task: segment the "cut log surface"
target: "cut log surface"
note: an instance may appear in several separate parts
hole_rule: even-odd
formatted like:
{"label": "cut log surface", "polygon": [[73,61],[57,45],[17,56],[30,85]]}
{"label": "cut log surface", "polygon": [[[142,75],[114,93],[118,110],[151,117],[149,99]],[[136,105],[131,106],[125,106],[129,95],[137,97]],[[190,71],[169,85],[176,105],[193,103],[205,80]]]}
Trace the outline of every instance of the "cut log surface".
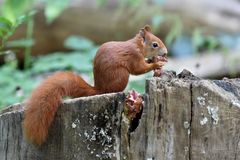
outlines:
{"label": "cut log surface", "polygon": [[23,138],[21,124],[23,117],[23,110],[20,104],[4,111],[0,115],[0,159],[7,160],[56,160],[91,160],[93,159],[142,160],[220,160],[224,159],[231,160],[240,160],[240,79],[208,80],[204,80],[191,78],[181,75],[182,78],[152,78],[147,80],[146,92],[143,96],[144,100],[143,110],[140,118],[132,121],[126,118],[123,111],[125,95],[122,93],[101,95],[90,97],[85,97],[64,101],[58,111],[54,122],[51,127],[49,136],[46,143],[40,147],[38,147],[28,142]]}
{"label": "cut log surface", "polygon": [[54,122],[50,130],[50,133],[46,143],[40,147],[34,145],[28,142],[23,138],[21,124],[23,117],[23,111],[15,111],[3,113],[0,118],[0,126],[1,130],[0,135],[0,159],[5,160],[77,160],[81,159],[85,160],[98,159],[116,159],[116,140],[115,138],[119,131],[117,131],[120,117],[119,106],[123,100],[123,94],[113,94],[109,95],[98,96],[82,98],[72,100],[68,100],[63,103],[58,111]]}

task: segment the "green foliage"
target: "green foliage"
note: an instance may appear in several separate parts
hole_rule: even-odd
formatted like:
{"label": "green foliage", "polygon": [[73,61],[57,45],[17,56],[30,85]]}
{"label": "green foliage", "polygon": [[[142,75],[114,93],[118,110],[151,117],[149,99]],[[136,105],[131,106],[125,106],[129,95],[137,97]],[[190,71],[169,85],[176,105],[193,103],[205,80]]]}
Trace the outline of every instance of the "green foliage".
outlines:
{"label": "green foliage", "polygon": [[130,6],[134,7],[138,7],[142,2],[142,0],[127,0],[130,5]]}
{"label": "green foliage", "polygon": [[0,17],[0,32],[1,42],[0,49],[3,48],[9,37],[15,32],[16,28],[26,20],[27,15],[23,15],[25,16],[19,16],[21,17],[17,18],[15,22],[12,22],[8,19],[4,17]]}
{"label": "green foliage", "polygon": [[[74,48],[78,51],[64,52],[58,52],[51,54],[47,56],[43,56],[35,58],[31,68],[27,69],[29,70],[21,71],[17,70],[16,67],[17,61],[11,61],[0,68],[0,90],[1,88],[0,95],[1,99],[0,100],[0,108],[17,102],[20,102],[27,98],[30,92],[43,78],[38,76],[38,75],[46,73],[53,72],[60,70],[72,70],[76,72],[83,73],[90,78],[92,78],[92,60],[96,52],[97,48],[91,41],[83,37],[70,37],[65,41],[65,45],[72,49]],[[20,40],[17,45],[22,44],[22,45],[31,44],[31,41]],[[75,48],[76,44],[74,43],[78,43],[78,48]],[[13,47],[15,44],[14,43],[10,43]]]}
{"label": "green foliage", "polygon": [[120,0],[122,1],[118,1],[119,5],[119,8],[126,7],[130,7],[135,8],[140,6],[144,1],[142,0]]}
{"label": "green foliage", "polygon": [[[33,44],[34,46],[33,33],[33,26],[34,24],[33,17],[36,12],[36,11],[32,9],[34,4],[35,0],[5,0],[1,8],[0,27],[0,38],[1,40],[0,49],[3,49],[5,45],[8,47],[23,47],[25,48],[24,55],[24,69],[28,69],[32,60],[31,53],[31,48]],[[54,0],[46,0],[45,3],[45,13],[47,20],[47,22],[51,23],[55,18],[59,16],[62,11],[66,8],[69,2],[69,0],[60,0],[62,1]],[[24,22],[28,23],[27,24],[26,37],[19,40],[15,40],[10,42],[8,42],[8,40],[13,33],[15,32],[16,28]],[[0,54],[5,52],[3,50]]]}
{"label": "green foliage", "polygon": [[[33,32],[33,16],[36,12],[37,11],[32,11],[25,13],[24,13],[27,7],[17,7],[16,11],[12,8],[10,8],[19,3],[14,1],[9,0],[4,3],[5,7],[9,9],[7,11],[9,12],[8,15],[6,11],[5,15],[7,17],[9,17],[9,19],[2,17],[0,19],[0,29],[0,34],[2,42],[1,41],[0,49],[2,49],[5,45],[10,48],[11,47],[23,47],[25,48],[24,57],[25,58],[24,63],[25,61],[24,68],[26,69],[30,66],[31,58],[31,47],[34,43],[32,36]],[[8,40],[13,33],[15,32],[16,28],[24,22],[27,22],[27,34],[25,39],[16,40],[8,42]],[[19,14],[17,13],[21,14],[20,16],[15,14]],[[21,2],[24,3],[25,1]]]}
{"label": "green foliage", "polygon": [[6,45],[7,47],[12,48],[17,47],[21,47],[25,48],[26,47],[30,47],[34,45],[34,39],[32,38],[28,39],[25,38],[21,39],[9,41],[8,42]]}
{"label": "green foliage", "polygon": [[[10,22],[15,23],[19,17],[27,13],[32,10],[33,10],[33,4],[38,0],[5,0],[2,6],[1,7],[1,15],[10,21]],[[45,4],[45,8],[44,12],[47,19],[47,22],[51,23],[55,18],[57,18],[68,5],[70,0],[44,0]]]}
{"label": "green foliage", "polygon": [[38,75],[46,73],[53,72],[60,70],[70,70],[81,73],[85,73],[89,78],[92,78],[92,56],[93,58],[92,52],[94,51],[89,49],[88,53],[77,51],[67,53],[59,52],[54,53],[47,56],[43,56],[36,58],[31,68],[24,71],[20,71],[16,69],[16,62],[7,64],[0,68],[0,98],[1,96],[0,103],[0,108],[14,103],[23,101],[29,94],[32,89],[44,78]]}
{"label": "green foliage", "polygon": [[5,0],[2,6],[1,7],[1,15],[12,22],[14,24],[16,23],[19,16],[23,15],[29,11],[31,6],[32,6],[33,2],[33,0]]}
{"label": "green foliage", "polygon": [[47,56],[43,56],[38,58],[37,59],[34,63],[31,69],[32,73],[36,74],[48,72],[52,72],[58,70],[72,70],[77,71],[81,73],[87,73],[92,72],[92,61],[98,48],[98,47],[94,45],[92,41],[83,37],[79,36],[71,36],[65,40],[64,45],[65,47],[74,50],[70,52],[59,52],[53,53]]}
{"label": "green foliage", "polygon": [[211,50],[216,49],[220,44],[219,39],[218,41],[217,37],[210,35],[206,37],[206,44],[205,42],[206,46],[205,44],[206,48],[206,49]]}
{"label": "green foliage", "polygon": [[49,56],[40,57],[37,59],[32,67],[32,73],[37,74],[41,73],[52,72],[58,70],[72,70],[77,71],[81,73],[88,73],[92,71],[92,55],[88,54],[84,54],[80,52],[75,51],[75,52],[66,53],[62,52],[58,52],[48,55]]}
{"label": "green foliage", "polygon": [[173,24],[170,31],[167,35],[166,39],[166,43],[169,47],[175,39],[182,34],[182,29],[183,27],[179,17],[177,16],[173,16],[173,15],[169,17],[168,15],[168,17],[172,19]]}
{"label": "green foliage", "polygon": [[67,38],[64,44],[65,47],[69,49],[76,50],[85,51],[91,49],[93,48],[91,47],[95,47],[94,46],[93,42],[88,39],[85,38],[80,36],[71,36]]}
{"label": "green foliage", "polygon": [[108,0],[96,0],[97,5],[100,6],[105,6],[107,4]]}
{"label": "green foliage", "polygon": [[[31,61],[32,59],[31,54],[31,50],[30,46],[26,47],[25,46],[24,57],[24,68],[25,70],[29,68],[30,66]],[[33,20],[33,16],[32,18],[31,16],[27,22],[27,29],[26,38],[29,39],[27,40],[32,39],[33,33],[33,22],[34,24]]]}
{"label": "green foliage", "polygon": [[192,40],[194,47],[194,48],[196,52],[198,48],[204,44],[204,37],[202,35],[202,31],[199,29],[195,29],[192,35]]}
{"label": "green foliage", "polygon": [[0,78],[1,76],[0,83],[0,90],[1,88],[0,95],[1,99],[0,100],[0,108],[14,103],[23,101],[28,96],[30,91],[31,91],[32,87],[36,85],[36,81],[30,79],[29,72],[22,72],[16,69],[16,65],[11,63],[10,64],[4,65],[4,66],[0,68]]}
{"label": "green foliage", "polygon": [[69,1],[71,0],[45,0],[45,12],[44,12],[47,19],[47,22],[50,23],[54,21],[63,11],[69,4]]}
{"label": "green foliage", "polygon": [[13,25],[12,25],[11,21],[10,21],[7,19],[3,17],[0,17],[0,39],[1,37],[0,49],[3,47],[5,42],[9,36],[10,36],[13,29]]}
{"label": "green foliage", "polygon": [[11,21],[10,21],[7,19],[3,17],[0,17],[0,35],[2,36],[10,31],[11,31],[12,25]]}
{"label": "green foliage", "polygon": [[134,90],[140,93],[145,93],[145,79],[152,76],[154,74],[151,72],[149,73],[147,73],[142,75],[134,76],[130,76],[129,82],[127,88],[126,87],[125,91]]}
{"label": "green foliage", "polygon": [[195,52],[199,52],[204,49],[205,50],[212,50],[218,48],[220,46],[220,42],[217,38],[217,37],[210,35],[206,35],[204,34],[204,30],[200,29],[201,28],[197,28],[193,31],[192,35],[192,39],[193,45]]}

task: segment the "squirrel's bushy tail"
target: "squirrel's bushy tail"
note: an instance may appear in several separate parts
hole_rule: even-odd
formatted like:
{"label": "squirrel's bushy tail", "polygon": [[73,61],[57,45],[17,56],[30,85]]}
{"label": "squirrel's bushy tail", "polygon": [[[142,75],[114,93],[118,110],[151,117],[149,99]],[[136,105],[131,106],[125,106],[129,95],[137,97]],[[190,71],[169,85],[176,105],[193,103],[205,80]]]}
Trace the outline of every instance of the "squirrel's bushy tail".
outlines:
{"label": "squirrel's bushy tail", "polygon": [[59,105],[60,105],[62,97],[65,96],[77,97],[94,95],[98,93],[95,88],[86,83],[80,76],[78,76],[71,72],[58,72],[47,79],[38,87],[33,91],[31,96],[29,100],[27,101],[23,124],[24,134],[27,139],[32,142],[36,144],[41,145],[46,139],[48,135],[48,131],[53,121]]}

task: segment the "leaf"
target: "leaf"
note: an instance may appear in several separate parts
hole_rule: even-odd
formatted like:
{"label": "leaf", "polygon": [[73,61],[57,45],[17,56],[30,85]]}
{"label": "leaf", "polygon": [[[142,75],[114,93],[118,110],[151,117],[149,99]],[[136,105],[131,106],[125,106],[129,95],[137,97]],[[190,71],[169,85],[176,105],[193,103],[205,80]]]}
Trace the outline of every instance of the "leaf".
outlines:
{"label": "leaf", "polygon": [[27,21],[27,15],[22,15],[18,17],[17,16],[16,23],[17,27],[18,26],[22,24],[23,22]]}
{"label": "leaf", "polygon": [[97,6],[102,7],[100,6],[105,6],[106,5],[108,0],[96,0]]}
{"label": "leaf", "polygon": [[145,81],[143,78],[142,80],[136,81],[130,81],[126,89],[125,90],[125,91],[130,90],[134,90],[140,93],[144,93],[145,91]]}
{"label": "leaf", "polygon": [[12,29],[12,25],[11,21],[6,18],[2,17],[0,17],[0,31],[3,35],[4,34],[8,32]]}
{"label": "leaf", "polygon": [[93,42],[90,40],[84,37],[80,36],[71,36],[67,38],[64,43],[64,46],[69,49],[76,50],[88,50],[92,48],[93,48]]}
{"label": "leaf", "polygon": [[220,45],[220,43],[218,39],[216,37],[212,36],[208,36],[206,39],[207,47],[209,50],[215,49],[216,47]]}
{"label": "leaf", "polygon": [[[0,37],[2,38],[4,35],[4,30],[3,32],[0,28]],[[0,45],[1,45],[1,44],[0,43]]]}
{"label": "leaf", "polygon": [[45,8],[45,12],[44,12],[47,19],[48,24],[49,23],[52,23],[63,11],[68,5],[70,0],[45,0],[46,5]]}
{"label": "leaf", "polygon": [[5,0],[1,8],[2,15],[8,19],[13,23],[14,26],[16,21],[16,20],[19,15],[23,15],[24,14],[29,10],[32,5],[34,1],[35,0]]}
{"label": "leaf", "polygon": [[192,39],[193,45],[195,52],[199,50],[198,49],[202,46],[203,46],[205,39],[203,35],[203,31],[197,28],[197,30],[196,28],[193,32]]}
{"label": "leaf", "polygon": [[131,7],[138,7],[142,2],[142,0],[128,0],[128,4],[129,3]]}
{"label": "leaf", "polygon": [[[37,12],[34,10],[26,14],[18,17],[17,16],[16,21],[12,22],[8,19],[4,17],[0,17],[0,36],[2,40],[0,46],[0,48],[3,48],[6,43],[11,35],[15,32],[16,28],[24,22],[28,20],[30,19],[28,18],[32,18],[32,16]],[[12,42],[9,43],[9,46],[18,46],[22,47],[31,46],[33,45],[29,43],[31,41],[28,41],[28,45],[26,41],[24,43],[21,39],[21,43],[20,41]]]}
{"label": "leaf", "polygon": [[20,25],[28,20],[30,19],[28,18],[32,18],[37,12],[36,10],[31,10],[31,11],[23,15],[19,16],[16,18],[16,22],[15,27],[19,26]]}
{"label": "leaf", "polygon": [[8,28],[11,28],[12,26],[12,25],[11,21],[4,17],[0,17],[0,26],[4,26]]}
{"label": "leaf", "polygon": [[129,82],[125,90],[126,91],[135,89],[133,90],[136,90],[137,92],[144,93],[145,91],[145,80],[147,77],[151,77],[153,73],[151,72],[147,73],[143,75],[134,76],[132,74],[129,79]]}
{"label": "leaf", "polygon": [[[1,96],[0,103],[0,108],[14,103],[23,101],[29,94],[30,91],[34,84],[36,84],[36,81],[30,80],[29,75],[27,72],[23,72],[16,69],[15,66],[7,64],[6,66],[6,64],[0,68],[0,98]],[[21,88],[21,91],[24,93],[22,94],[18,94],[17,92],[17,88]]]}
{"label": "leaf", "polygon": [[173,17],[173,18],[175,22],[173,23],[175,23],[168,34],[166,38],[166,44],[169,46],[174,40],[174,39],[180,35],[181,35],[182,29],[182,24],[179,18],[180,17],[175,16],[177,17]]}
{"label": "leaf", "polygon": [[30,47],[34,45],[34,40],[32,39],[20,39],[18,40],[8,41],[6,45],[8,46],[6,47]]}
{"label": "leaf", "polygon": [[39,57],[32,68],[33,72],[35,73],[39,73],[52,71],[61,70],[73,70],[81,72],[92,72],[92,57],[87,54],[83,54],[80,52],[62,53],[64,52],[58,52],[51,54],[51,55]]}

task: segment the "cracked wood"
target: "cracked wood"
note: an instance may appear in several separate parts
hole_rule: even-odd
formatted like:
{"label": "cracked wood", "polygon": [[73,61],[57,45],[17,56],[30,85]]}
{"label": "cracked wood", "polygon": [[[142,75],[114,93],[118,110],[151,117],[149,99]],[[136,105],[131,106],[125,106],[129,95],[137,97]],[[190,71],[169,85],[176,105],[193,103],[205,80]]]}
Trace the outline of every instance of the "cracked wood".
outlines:
{"label": "cracked wood", "polygon": [[51,128],[49,137],[47,143],[40,147],[33,146],[23,139],[21,126],[23,111],[21,104],[15,105],[0,112],[0,153],[1,159],[8,160],[16,159],[23,160],[60,159],[58,160],[97,159],[156,160],[217,160],[221,159],[236,160],[240,158],[240,79],[211,80],[189,79],[183,75],[182,78],[172,78],[168,79],[154,78],[147,80],[146,93],[144,96],[144,108],[137,127],[135,130],[128,130],[131,124],[127,118],[123,116],[124,94],[109,94],[87,97],[64,101],[57,113],[53,126]]}

